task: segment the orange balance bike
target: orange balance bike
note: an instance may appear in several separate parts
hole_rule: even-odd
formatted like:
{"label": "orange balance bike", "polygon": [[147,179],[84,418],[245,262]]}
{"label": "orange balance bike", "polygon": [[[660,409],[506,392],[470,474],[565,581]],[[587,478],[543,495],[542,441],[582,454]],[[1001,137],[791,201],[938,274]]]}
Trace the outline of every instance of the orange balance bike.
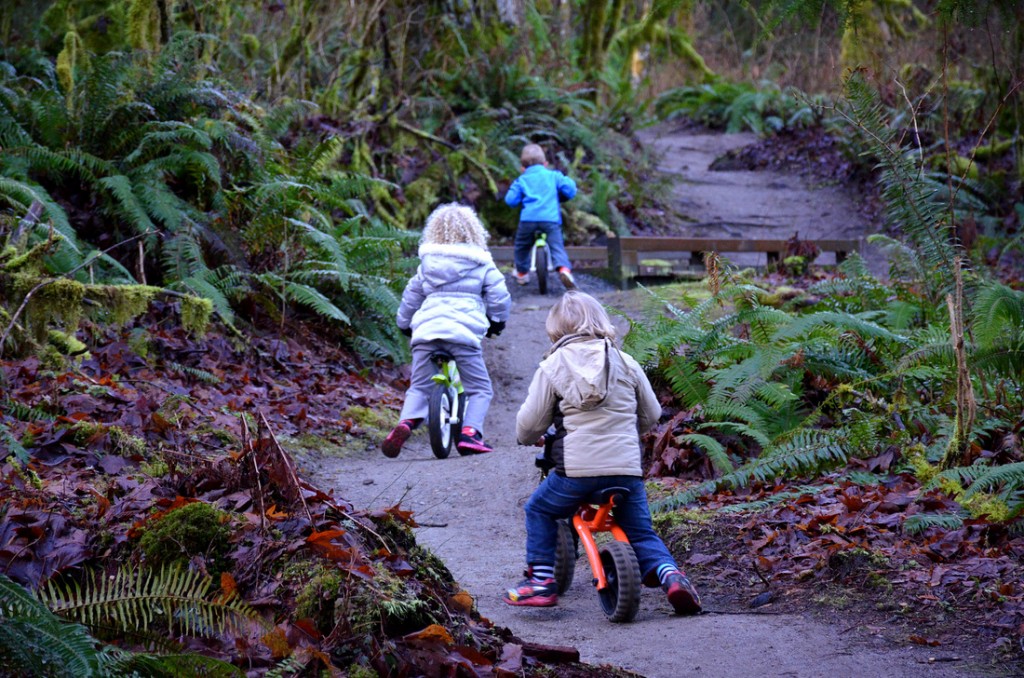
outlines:
{"label": "orange balance bike", "polygon": [[[623,530],[614,522],[614,507],[622,502],[629,493],[628,488],[612,487],[603,490],[588,498],[570,519],[559,520],[556,546],[555,577],[560,595],[568,590],[573,581],[579,545],[582,545],[592,572],[592,582],[596,589],[602,610],[610,622],[625,623],[633,621],[639,610],[642,579],[636,555]],[[542,470],[542,480],[554,466],[548,446],[550,439],[549,435],[546,439],[546,450],[536,455],[535,463]],[[600,533],[609,533],[612,539],[597,540]]]}

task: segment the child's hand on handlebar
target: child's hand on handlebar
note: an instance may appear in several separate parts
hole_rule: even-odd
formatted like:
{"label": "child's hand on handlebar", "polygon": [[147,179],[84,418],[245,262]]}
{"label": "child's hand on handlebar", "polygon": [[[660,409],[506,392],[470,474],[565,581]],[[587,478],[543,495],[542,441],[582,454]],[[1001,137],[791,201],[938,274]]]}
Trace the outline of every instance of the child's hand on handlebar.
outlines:
{"label": "child's hand on handlebar", "polygon": [[547,435],[541,435],[533,444],[533,446],[538,447],[544,447],[546,443]]}

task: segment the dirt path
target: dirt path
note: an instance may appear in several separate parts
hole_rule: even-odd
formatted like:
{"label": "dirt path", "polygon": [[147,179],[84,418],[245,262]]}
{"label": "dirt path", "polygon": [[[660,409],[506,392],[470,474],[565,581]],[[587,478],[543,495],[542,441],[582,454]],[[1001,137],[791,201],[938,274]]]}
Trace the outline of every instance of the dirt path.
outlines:
{"label": "dirt path", "polygon": [[[499,600],[502,590],[519,579],[524,566],[524,534],[522,506],[539,479],[532,463],[535,449],[514,445],[514,418],[540,356],[548,346],[542,326],[553,297],[526,295],[516,298],[512,321],[503,336],[488,343],[485,350],[497,396],[488,416],[486,437],[495,447],[494,454],[438,460],[431,453],[425,433],[417,431],[399,458],[387,459],[375,448],[345,459],[305,460],[305,471],[316,483],[359,506],[378,507],[401,503],[423,526],[416,530],[418,541],[437,553],[459,581],[476,599],[479,613],[528,641],[578,647],[585,662],[617,665],[652,678],[691,675],[728,678],[748,676],[848,676],[944,678],[971,674],[926,662],[933,650],[894,649],[878,638],[855,636],[845,629],[829,627],[799,616],[723,609],[712,599],[704,599],[710,613],[694,618],[675,617],[658,589],[645,589],[640,613],[633,624],[617,625],[606,622],[585,572],[585,560],[579,561],[576,581],[555,609],[512,609]],[[697,585],[715,576],[713,569],[687,568]]]}
{"label": "dirt path", "polygon": [[[485,353],[497,395],[488,416],[485,436],[495,447],[494,454],[438,460],[432,456],[424,431],[417,432],[398,459],[386,459],[376,447],[347,458],[299,459],[315,483],[362,507],[401,505],[416,512],[418,541],[434,551],[475,598],[481,614],[524,639],[539,643],[576,646],[587,663],[616,665],[653,678],[689,675],[729,678],[751,676],[940,678],[973,675],[964,665],[928,664],[934,649],[913,647],[896,648],[879,636],[855,635],[856,620],[837,628],[800,616],[742,609],[727,610],[712,598],[704,597],[708,613],[695,618],[674,617],[659,589],[644,590],[641,611],[633,624],[617,625],[605,621],[581,559],[574,585],[553,609],[523,609],[506,606],[500,599],[502,591],[522,576],[524,552],[523,504],[539,479],[533,461],[535,449],[515,445],[514,419],[539,358],[549,345],[542,326],[554,297],[525,293],[510,282],[514,297],[513,315],[503,336],[486,342]],[[699,194],[707,209],[719,210],[722,223],[756,223],[766,230],[781,228],[769,215],[780,206],[737,199],[737,181],[746,185],[752,177],[724,177],[732,186],[702,183]],[[666,140],[665,145],[686,144],[703,150],[689,155],[691,166],[676,168],[682,173],[695,171],[691,163],[711,160],[710,140],[698,137],[690,140]],[[689,567],[689,573],[698,588],[717,574],[712,567]],[[834,235],[848,236],[859,227],[836,217]],[[580,288],[601,295],[608,288],[581,275]],[[792,225],[770,237],[792,236]],[[787,204],[817,205],[788,199]],[[768,184],[765,195],[779,192]],[[829,216],[819,208],[817,219]]]}
{"label": "dirt path", "polygon": [[[734,169],[711,169],[712,163],[729,151],[754,143],[758,137],[749,133],[727,135],[676,128],[664,124],[643,130],[638,135],[643,144],[658,156],[658,169],[674,177],[671,206],[675,217],[674,234],[685,237],[710,237],[764,239],[790,239],[795,233],[802,239],[858,239],[870,234],[873,229],[855,203],[855,198],[839,186],[814,185],[803,177],[775,172]],[[875,275],[883,276],[887,273],[885,261],[875,249],[865,246],[861,252]],[[766,254],[727,254],[734,263],[743,266],[766,264]],[[834,264],[834,253],[823,253],[817,261],[821,264]]]}

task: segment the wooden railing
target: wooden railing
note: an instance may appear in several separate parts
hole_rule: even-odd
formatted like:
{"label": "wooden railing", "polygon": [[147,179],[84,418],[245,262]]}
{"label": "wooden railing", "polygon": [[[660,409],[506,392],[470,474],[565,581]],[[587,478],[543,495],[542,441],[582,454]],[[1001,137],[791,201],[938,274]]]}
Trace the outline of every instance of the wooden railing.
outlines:
{"label": "wooden railing", "polygon": [[[639,277],[672,277],[701,272],[704,268],[704,252],[715,252],[728,255],[734,253],[765,253],[769,264],[782,260],[789,241],[782,239],[749,239],[637,236],[608,239],[608,246],[567,246],[567,253],[575,268],[606,269],[611,279],[621,286],[627,285],[631,279]],[[823,239],[806,241],[814,244],[821,253],[834,253],[836,263],[842,262],[850,253],[859,251],[862,242],[854,239]],[[513,248],[509,246],[495,246],[490,248],[496,263],[509,263],[513,262]]]}

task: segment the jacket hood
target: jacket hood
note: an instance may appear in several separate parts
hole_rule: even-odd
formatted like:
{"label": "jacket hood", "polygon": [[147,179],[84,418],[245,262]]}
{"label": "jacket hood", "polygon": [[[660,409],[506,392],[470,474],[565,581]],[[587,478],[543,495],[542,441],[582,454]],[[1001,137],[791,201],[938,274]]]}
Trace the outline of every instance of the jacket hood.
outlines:
{"label": "jacket hood", "polygon": [[567,405],[582,410],[596,409],[603,402],[608,394],[609,384],[615,382],[613,372],[618,371],[617,363],[610,357],[616,350],[607,339],[586,335],[569,335],[559,340],[550,350],[539,366],[551,382],[554,389]]}
{"label": "jacket hood", "polygon": [[491,253],[471,244],[438,244],[432,243],[421,245],[418,252],[421,259],[420,269],[426,281],[437,285],[464,277],[469,272],[483,265],[493,264]]}

